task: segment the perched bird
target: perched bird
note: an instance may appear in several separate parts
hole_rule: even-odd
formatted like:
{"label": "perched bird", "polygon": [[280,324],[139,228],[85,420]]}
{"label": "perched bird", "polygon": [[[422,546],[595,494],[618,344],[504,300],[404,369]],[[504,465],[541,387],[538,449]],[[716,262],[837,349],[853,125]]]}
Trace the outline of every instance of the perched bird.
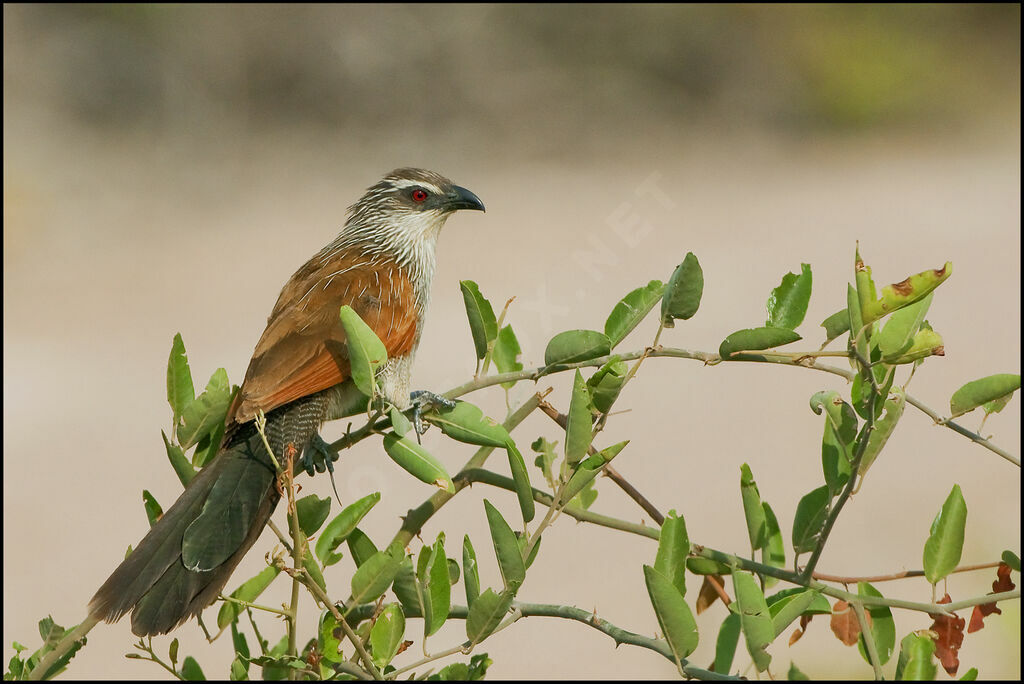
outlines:
{"label": "perched bird", "polygon": [[412,362],[422,334],[436,262],[435,249],[440,230],[453,212],[463,209],[485,210],[479,197],[434,172],[405,167],[394,171],[372,186],[350,209],[344,229],[335,239],[299,269],[284,286],[254,352],[238,394],[227,414],[225,435],[217,456],[191,480],[184,492],[98,590],[89,605],[90,618],[112,622],[132,611],[132,631],[139,636],[167,633],[210,604],[264,528],[279,499],[274,467],[253,421],[261,410],[266,416],[265,435],[277,458],[290,446],[308,462],[311,450],[324,445],[318,434],[321,423],[366,409],[366,399],[351,381],[345,334],[338,315],[341,305],[350,305],[385,344],[389,361],[378,370],[377,383],[385,399],[402,409],[410,407],[410,377]]}

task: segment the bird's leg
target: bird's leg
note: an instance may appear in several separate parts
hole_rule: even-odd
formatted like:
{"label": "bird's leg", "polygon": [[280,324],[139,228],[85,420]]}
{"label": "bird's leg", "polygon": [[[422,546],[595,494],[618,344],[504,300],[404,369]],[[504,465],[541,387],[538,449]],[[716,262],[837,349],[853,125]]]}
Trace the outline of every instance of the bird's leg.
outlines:
{"label": "bird's leg", "polygon": [[341,503],[340,496],[337,491],[334,479],[334,463],[340,456],[339,452],[331,449],[329,444],[315,431],[302,453],[301,460],[304,469],[308,475],[314,476],[314,469],[320,473],[327,471],[330,476],[332,488],[340,506]]}
{"label": "bird's leg", "polygon": [[339,453],[331,449],[329,444],[318,433],[314,433],[302,453],[301,460],[303,468],[308,475],[313,476],[315,467],[316,472],[322,473],[326,470],[333,474],[334,470],[333,462],[339,459]]}
{"label": "bird's leg", "polygon": [[418,442],[420,437],[426,430],[426,426],[423,421],[422,414],[431,409],[445,408],[449,410],[455,408],[456,402],[447,398],[432,392],[424,390],[418,390],[410,393],[411,406],[413,425],[416,432]]}

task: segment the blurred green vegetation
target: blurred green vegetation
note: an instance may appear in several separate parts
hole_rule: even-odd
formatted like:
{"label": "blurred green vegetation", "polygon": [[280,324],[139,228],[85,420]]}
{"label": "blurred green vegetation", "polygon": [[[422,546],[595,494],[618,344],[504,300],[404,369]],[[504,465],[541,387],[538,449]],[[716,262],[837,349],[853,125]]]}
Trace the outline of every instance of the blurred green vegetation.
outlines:
{"label": "blurred green vegetation", "polygon": [[[200,127],[213,116],[243,121],[245,125],[321,125],[378,129],[408,121],[527,120],[549,119],[583,135],[603,122],[740,122],[801,131],[841,132],[930,125],[959,127],[998,112],[1020,117],[1020,5],[439,5],[279,5],[203,6],[143,4],[139,5],[4,5],[5,108],[13,99],[45,103],[89,125]],[[497,133],[517,132],[510,122]]]}

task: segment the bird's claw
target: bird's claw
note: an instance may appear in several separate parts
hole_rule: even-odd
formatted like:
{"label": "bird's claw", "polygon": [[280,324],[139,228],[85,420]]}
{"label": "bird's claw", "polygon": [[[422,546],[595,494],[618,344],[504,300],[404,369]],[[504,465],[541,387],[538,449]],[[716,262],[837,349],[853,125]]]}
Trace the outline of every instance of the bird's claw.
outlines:
{"label": "bird's claw", "polygon": [[423,420],[423,413],[433,409],[444,408],[449,410],[455,408],[456,402],[443,396],[437,394],[426,390],[418,390],[410,393],[413,428],[416,432],[418,442],[421,435],[426,431],[427,427]]}
{"label": "bird's claw", "polygon": [[303,468],[308,475],[313,476],[315,471],[321,473],[328,471],[333,474],[334,470],[333,462],[339,458],[338,452],[331,449],[329,444],[315,432],[303,452],[301,457]]}

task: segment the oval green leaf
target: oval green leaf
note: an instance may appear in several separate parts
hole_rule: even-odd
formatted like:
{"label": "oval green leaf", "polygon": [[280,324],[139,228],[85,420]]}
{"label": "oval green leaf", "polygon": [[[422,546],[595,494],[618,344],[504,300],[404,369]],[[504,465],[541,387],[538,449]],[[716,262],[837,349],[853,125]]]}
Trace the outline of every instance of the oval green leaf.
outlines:
{"label": "oval green leaf", "polygon": [[802,498],[798,504],[794,517],[792,539],[794,553],[798,554],[814,550],[826,518],[831,497],[827,486],[823,486],[810,492]]}
{"label": "oval green leaf", "polygon": [[296,509],[300,528],[307,537],[314,535],[326,519],[330,512],[331,498],[320,498],[313,493],[296,501]]}
{"label": "oval green leaf", "polygon": [[566,426],[565,455],[569,465],[574,466],[581,461],[587,453],[593,438],[592,427],[593,429],[590,393],[578,368],[575,372],[573,388]]}
{"label": "oval green leaf", "polygon": [[955,417],[968,412],[980,406],[1011,394],[1021,387],[1021,374],[996,374],[966,383],[954,393],[950,401],[951,417]]}
{"label": "oval green leaf", "polygon": [[362,498],[343,509],[338,515],[333,518],[316,541],[315,554],[320,563],[327,565],[333,564],[331,556],[335,549],[348,538],[362,519],[380,500],[382,496],[378,491]]}
{"label": "oval green leaf", "polygon": [[923,563],[926,578],[931,584],[935,584],[950,574],[960,562],[963,548],[967,511],[966,504],[959,486],[955,484],[945,502],[933,521],[928,539],[924,548]]}
{"label": "oval green leaf", "polygon": [[748,464],[744,463],[741,467],[741,498],[751,546],[753,550],[761,549],[765,544],[767,535],[765,512],[760,498],[759,491]]}
{"label": "oval green leaf", "polygon": [[426,483],[434,485],[452,494],[455,492],[454,483],[442,464],[420,445],[408,438],[400,438],[391,433],[384,435],[383,442],[386,453],[400,466],[415,477]]}
{"label": "oval green leaf", "polygon": [[784,345],[800,340],[801,336],[791,330],[780,328],[761,327],[736,331],[728,336],[720,345],[719,354],[723,360],[729,360],[732,355],[739,352],[764,350]]}
{"label": "oval green leaf", "polygon": [[469,609],[466,621],[466,632],[471,646],[479,643],[494,631],[511,608],[514,598],[514,591],[505,591],[498,594],[489,588],[480,595]]}
{"label": "oval green leaf", "polygon": [[524,561],[514,532],[499,512],[486,498],[484,502],[486,515],[499,567],[506,589],[514,594],[525,579],[526,570]]}
{"label": "oval green leaf", "polygon": [[766,326],[793,330],[801,324],[806,314],[812,288],[812,276],[810,265],[802,263],[800,276],[791,272],[784,275],[779,286],[773,289],[766,305],[767,313]]}
{"label": "oval green leaf", "polygon": [[489,301],[481,294],[478,285],[472,280],[462,280],[460,285],[470,326],[477,358],[482,359],[486,356],[489,344],[497,337],[497,326],[494,311]]}
{"label": "oval green leaf", "polygon": [[352,601],[357,604],[370,602],[374,601],[384,593],[394,580],[405,557],[402,549],[390,547],[375,554],[358,567],[351,579]]}
{"label": "oval green leaf", "polygon": [[555,335],[549,342],[545,351],[545,365],[565,364],[581,362],[608,355],[611,350],[611,340],[602,333],[591,330],[570,330]]}
{"label": "oval green leaf", "polygon": [[661,314],[661,322],[664,327],[674,327],[674,319],[689,320],[699,309],[704,283],[703,273],[697,258],[692,252],[688,252],[683,261],[674,271],[665,287],[662,299]]}
{"label": "oval green leaf", "polygon": [[469,402],[458,400],[452,409],[441,408],[437,413],[433,412],[423,417],[429,422],[439,426],[444,434],[460,442],[483,446],[504,447],[511,439],[506,429],[498,422],[484,415],[480,408]]}
{"label": "oval green leaf", "polygon": [[660,280],[652,280],[645,286],[639,287],[631,291],[616,304],[606,321],[604,331],[606,336],[610,339],[612,348],[616,346],[638,325],[660,299],[665,289],[665,285]]}
{"label": "oval green leaf", "polygon": [[463,574],[467,605],[471,608],[473,604],[480,594],[480,586],[479,573],[475,551],[468,535],[464,535],[463,552]]}
{"label": "oval green leaf", "polygon": [[655,563],[653,567],[673,584],[681,595],[685,597],[686,588],[685,579],[686,558],[690,549],[690,544],[684,518],[678,515],[674,510],[670,510],[661,526]]}
{"label": "oval green leaf", "polygon": [[[891,610],[888,606],[880,605],[864,605],[865,610],[870,617],[870,631],[873,637],[880,662],[879,665],[885,665],[890,659],[895,648],[896,634],[896,628]],[[879,598],[885,597],[871,585],[861,581],[858,585],[858,595]],[[867,651],[863,634],[858,641],[858,648],[866,663],[871,664]]]}
{"label": "oval green leaf", "polygon": [[680,592],[670,580],[651,566],[644,565],[643,569],[647,588],[661,631],[676,657],[681,661],[694,651],[698,643],[699,637],[696,624],[692,613]]}
{"label": "oval green leaf", "polygon": [[773,622],[763,594],[755,579],[747,572],[734,572],[732,576],[737,606],[739,611],[742,630],[744,634],[748,651],[758,672],[764,672],[771,662],[771,656],[766,652],[767,647],[774,639],[775,635]]}
{"label": "oval green leaf", "polygon": [[373,331],[349,305],[342,305],[339,314],[346,336],[352,378],[360,392],[373,397],[375,385],[375,375],[377,368],[387,362],[387,352],[385,346]]}
{"label": "oval green leaf", "polygon": [[535,505],[532,486],[524,458],[511,440],[505,445],[510,468],[518,500],[524,523],[530,522],[535,516]]}
{"label": "oval green leaf", "polygon": [[370,631],[370,641],[374,663],[380,668],[386,667],[396,655],[404,637],[405,627],[405,616],[399,605],[393,603],[387,605],[379,615]]}

